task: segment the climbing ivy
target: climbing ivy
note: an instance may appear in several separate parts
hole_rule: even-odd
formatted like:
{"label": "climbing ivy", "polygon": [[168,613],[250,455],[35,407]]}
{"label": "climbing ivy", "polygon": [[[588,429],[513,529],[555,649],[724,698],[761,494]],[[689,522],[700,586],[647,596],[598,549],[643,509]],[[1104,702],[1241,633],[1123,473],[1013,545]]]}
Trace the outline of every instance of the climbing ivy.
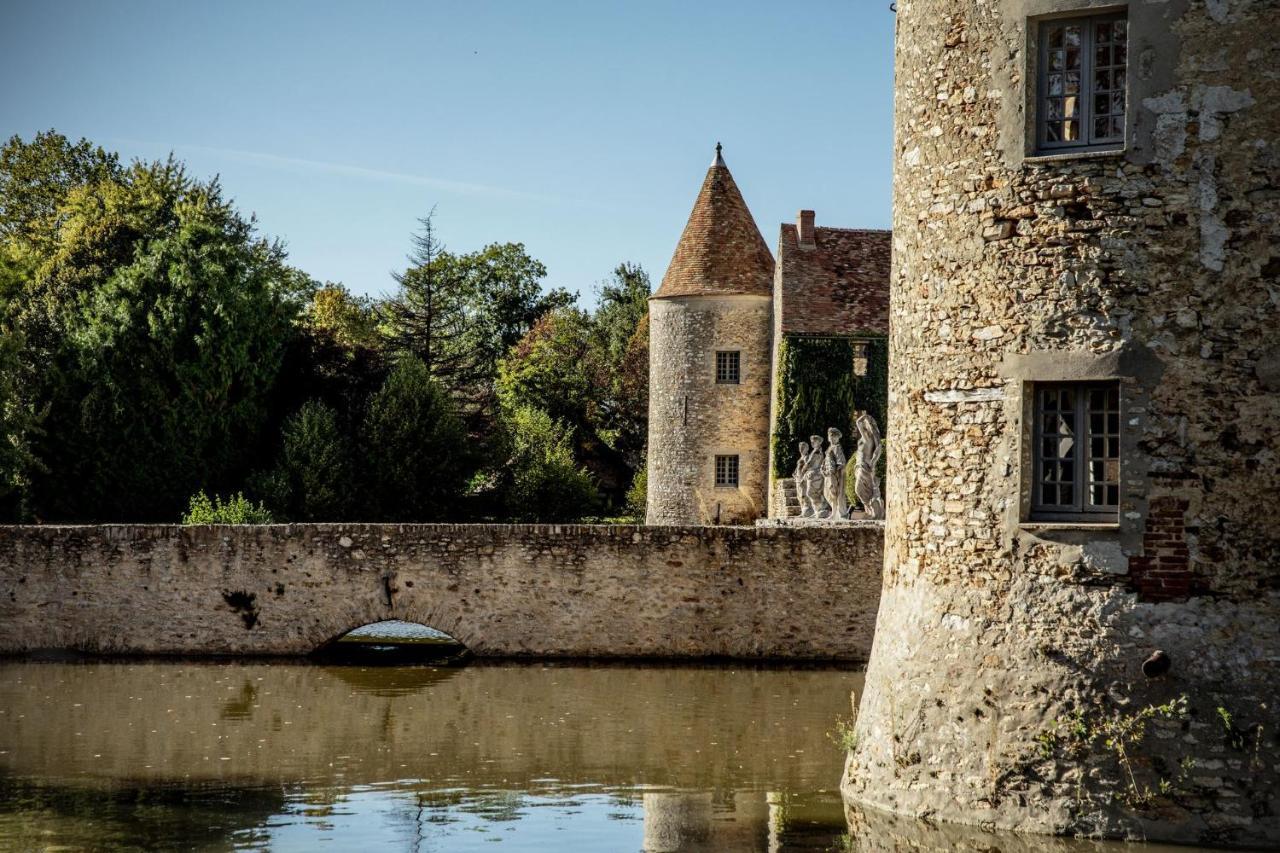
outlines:
{"label": "climbing ivy", "polygon": [[[867,411],[874,417],[883,434],[887,434],[887,340],[882,337],[863,339],[789,336],[780,343],[777,383],[777,421],[772,439],[775,478],[790,477],[797,461],[797,443],[814,434],[824,434],[828,427],[836,426],[845,437],[845,450],[851,457],[855,443],[854,417],[858,411]],[[861,377],[855,374],[854,361],[863,340],[866,344],[867,370]]]}

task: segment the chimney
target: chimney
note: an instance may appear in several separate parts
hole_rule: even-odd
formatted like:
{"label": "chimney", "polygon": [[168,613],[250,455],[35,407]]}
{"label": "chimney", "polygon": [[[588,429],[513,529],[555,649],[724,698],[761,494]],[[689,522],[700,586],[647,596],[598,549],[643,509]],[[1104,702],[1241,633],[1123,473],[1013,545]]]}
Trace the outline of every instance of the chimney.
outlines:
{"label": "chimney", "polygon": [[815,233],[814,229],[815,213],[813,210],[800,210],[797,217],[797,229],[798,245],[803,248],[815,248]]}

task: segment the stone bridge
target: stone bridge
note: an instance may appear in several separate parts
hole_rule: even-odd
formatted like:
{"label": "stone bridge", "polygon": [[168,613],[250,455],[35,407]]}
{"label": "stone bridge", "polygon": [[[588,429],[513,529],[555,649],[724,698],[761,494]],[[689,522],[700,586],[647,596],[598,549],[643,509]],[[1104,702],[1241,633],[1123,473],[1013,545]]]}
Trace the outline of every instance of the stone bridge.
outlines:
{"label": "stone bridge", "polygon": [[458,525],[320,524],[192,527],[145,525],[0,527],[0,653],[58,650],[132,654],[300,655],[311,653],[356,627],[392,618],[421,623],[450,634],[479,656],[604,657],[704,657],[865,660],[870,652],[881,585],[882,527],[874,523],[836,528],[663,527],[559,525]]}

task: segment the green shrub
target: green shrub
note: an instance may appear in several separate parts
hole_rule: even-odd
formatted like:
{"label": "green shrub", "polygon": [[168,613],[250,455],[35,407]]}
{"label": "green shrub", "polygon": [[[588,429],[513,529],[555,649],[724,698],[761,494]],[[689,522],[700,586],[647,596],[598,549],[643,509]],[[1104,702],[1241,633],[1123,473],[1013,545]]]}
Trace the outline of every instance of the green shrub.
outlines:
{"label": "green shrub", "polygon": [[273,524],[272,515],[262,503],[255,505],[240,492],[224,501],[216,494],[212,499],[202,490],[190,498],[188,510],[181,521],[185,525],[229,524]]}
{"label": "green shrub", "polygon": [[647,496],[647,463],[636,472],[626,496],[626,505],[628,513],[635,518],[643,520],[646,516]]}
{"label": "green shrub", "polygon": [[365,469],[369,510],[382,519],[397,521],[428,521],[442,519],[455,512],[469,477],[471,457],[464,428],[453,404],[420,360],[410,357],[400,362],[388,376],[380,390],[371,399],[360,436]]}
{"label": "green shrub", "polygon": [[506,496],[507,515],[513,519],[527,521],[568,521],[592,514],[598,508],[599,498],[594,480],[586,470],[575,462],[572,447],[573,431],[541,409],[521,405],[511,412],[508,425],[512,446],[511,479]]}

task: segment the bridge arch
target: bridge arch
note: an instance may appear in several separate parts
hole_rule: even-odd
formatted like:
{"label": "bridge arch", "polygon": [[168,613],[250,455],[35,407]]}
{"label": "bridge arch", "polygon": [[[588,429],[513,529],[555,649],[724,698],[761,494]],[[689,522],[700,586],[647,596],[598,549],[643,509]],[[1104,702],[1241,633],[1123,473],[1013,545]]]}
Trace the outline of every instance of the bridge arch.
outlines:
{"label": "bridge arch", "polygon": [[359,626],[325,642],[312,653],[312,657],[325,661],[373,664],[430,663],[458,663],[470,657],[470,652],[464,644],[450,634],[425,624],[397,619],[390,619]]}

